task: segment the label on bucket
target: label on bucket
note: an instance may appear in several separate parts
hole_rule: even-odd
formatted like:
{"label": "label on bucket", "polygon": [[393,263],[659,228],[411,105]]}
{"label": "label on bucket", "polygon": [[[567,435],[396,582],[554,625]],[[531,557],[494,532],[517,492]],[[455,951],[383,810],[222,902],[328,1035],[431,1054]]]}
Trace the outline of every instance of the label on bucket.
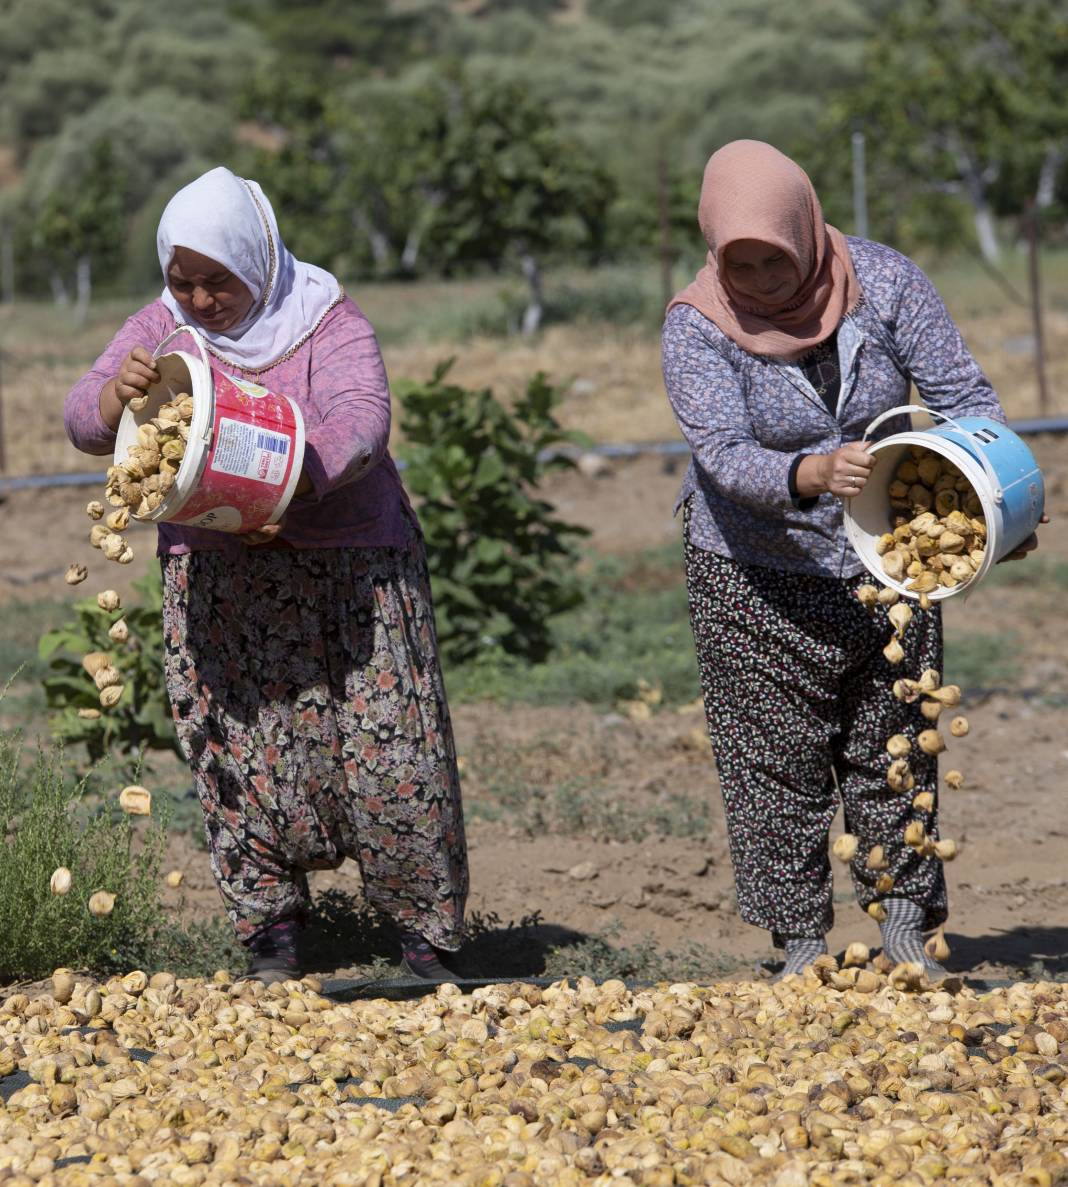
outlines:
{"label": "label on bucket", "polygon": [[289,437],[268,430],[259,425],[244,423],[227,418],[220,418],[210,468],[217,472],[251,479],[279,486],[286,478],[290,444]]}
{"label": "label on bucket", "polygon": [[203,453],[198,457],[187,452],[185,462],[195,463],[195,486],[172,521],[222,531],[247,532],[275,520],[288,503],[299,477],[304,449],[303,423],[296,404],[255,384],[234,379],[215,369],[203,374],[194,400],[210,400],[210,420],[189,443]]}

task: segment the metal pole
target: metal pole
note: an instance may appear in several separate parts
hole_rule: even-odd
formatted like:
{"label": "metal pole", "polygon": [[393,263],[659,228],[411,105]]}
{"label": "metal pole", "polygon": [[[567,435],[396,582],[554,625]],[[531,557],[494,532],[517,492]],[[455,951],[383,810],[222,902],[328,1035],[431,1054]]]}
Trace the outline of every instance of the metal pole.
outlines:
{"label": "metal pole", "polygon": [[13,235],[10,223],[5,222],[0,225],[0,304],[12,305],[15,300],[15,271]]}
{"label": "metal pole", "polygon": [[660,263],[662,294],[662,304],[665,308],[674,293],[673,278],[673,254],[671,236],[669,197],[669,181],[667,155],[662,137],[657,152],[657,197],[660,245]]}
{"label": "metal pole", "polygon": [[3,350],[0,348],[0,474],[5,474],[7,469],[6,464],[6,450],[4,434],[3,397]]}
{"label": "metal pole", "polygon": [[1028,245],[1028,256],[1030,291],[1035,351],[1035,363],[1038,386],[1038,399],[1040,415],[1047,415],[1049,406],[1049,395],[1046,375],[1039,256],[1038,248],[1039,230],[1038,213],[1033,201],[1029,201],[1025,213],[1025,222]]}
{"label": "metal pole", "polygon": [[852,158],[854,233],[861,238],[868,238],[868,215],[866,185],[865,146],[865,134],[858,130],[852,133]]}

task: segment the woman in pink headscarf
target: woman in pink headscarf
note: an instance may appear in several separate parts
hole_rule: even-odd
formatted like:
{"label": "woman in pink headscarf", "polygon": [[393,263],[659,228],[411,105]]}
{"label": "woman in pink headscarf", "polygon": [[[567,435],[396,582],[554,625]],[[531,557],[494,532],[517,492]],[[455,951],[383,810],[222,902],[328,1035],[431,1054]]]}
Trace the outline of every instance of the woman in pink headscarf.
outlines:
{"label": "woman in pink headscarf", "polygon": [[[889,632],[884,609],[871,616],[854,597],[867,572],[843,533],[843,500],[861,492],[874,462],[861,440],[871,419],[906,400],[912,381],[929,407],[948,414],[1004,418],[999,402],[926,276],[913,262],[887,246],[843,234],[827,223],[806,172],[770,145],[743,139],[720,148],[705,166],[698,221],[708,247],[707,263],[669,305],[662,340],[665,387],[693,456],[677,503],[684,508],[685,558],[691,613],[708,723],[723,794],[740,911],[745,920],[768,931],[787,955],[783,974],[801,972],[822,952],[833,917],[827,834],[841,797],[847,829],[861,842],[850,868],[860,906],[883,902],[883,948],[891,960],[919,962],[933,978],[947,971],[924,953],[922,932],[947,918],[945,880],[937,858],[920,856],[902,842],[906,823],[918,817],[935,837],[938,811],[913,808],[916,791],[937,792],[937,761],[914,749],[915,791],[897,795],[887,788],[885,739],[924,728],[917,706],[904,705],[889,693],[896,673],[882,654]],[[905,671],[942,667],[941,617],[938,607],[916,611],[904,641]],[[869,869],[868,853],[882,845],[889,868]]]}
{"label": "woman in pink headscarf", "polygon": [[251,950],[253,975],[268,982],[300,975],[299,934],[310,904],[307,871],[337,867],[347,858],[359,864],[368,901],[397,925],[406,970],[425,979],[455,979],[438,955],[459,948],[468,878],[459,782],[452,731],[440,666],[422,534],[389,452],[390,390],[373,328],[331,274],[294,258],[284,244],[270,203],[258,184],[217,167],[179,191],[166,206],[156,237],[164,292],[128,320],[66,400],[66,427],[73,444],[91,454],[111,454],[124,406],[159,381],[152,350],[179,325],[195,326],[213,357],[213,366],[293,398],[301,409],[307,433],[302,475],[283,522],[243,537],[161,522],[158,545],[164,580],[165,676],[179,742],[190,765],[204,814],[213,872],[236,935]]}

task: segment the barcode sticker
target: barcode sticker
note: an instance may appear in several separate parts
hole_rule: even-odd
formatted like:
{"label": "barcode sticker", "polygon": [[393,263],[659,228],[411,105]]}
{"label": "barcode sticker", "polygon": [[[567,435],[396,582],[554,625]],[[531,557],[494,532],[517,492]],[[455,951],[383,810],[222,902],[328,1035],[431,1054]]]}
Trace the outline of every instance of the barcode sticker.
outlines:
{"label": "barcode sticker", "polygon": [[281,485],[285,479],[290,447],[289,438],[262,428],[222,417],[219,424],[211,466],[214,471],[262,481],[272,485]]}

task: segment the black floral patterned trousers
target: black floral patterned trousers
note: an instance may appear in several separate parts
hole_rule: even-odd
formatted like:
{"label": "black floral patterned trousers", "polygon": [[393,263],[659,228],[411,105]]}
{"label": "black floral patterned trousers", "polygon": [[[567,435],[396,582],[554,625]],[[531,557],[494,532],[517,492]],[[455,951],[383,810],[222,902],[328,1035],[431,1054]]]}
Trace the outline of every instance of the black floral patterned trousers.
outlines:
{"label": "black floral patterned trousers", "polygon": [[[912,739],[929,724],[914,705],[901,703],[891,694],[894,679],[942,667],[942,627],[938,605],[925,612],[917,609],[902,642],[906,658],[892,666],[881,653],[893,632],[883,606],[870,613],[854,597],[865,576],[841,579],[796,574],[737,562],[687,544],[685,558],[690,611],[709,731],[722,790],[740,913],[747,922],[772,932],[777,944],[788,938],[823,936],[833,924],[832,881],[827,836],[841,797],[846,829],[860,840],[850,871],[861,907],[875,900],[877,873],[867,868],[868,852],[882,844],[894,882],[893,896],[908,898],[925,909],[925,927],[935,927],[946,919],[946,888],[940,861],[921,857],[903,842],[904,827],[913,819],[922,819],[929,834],[937,837],[937,760],[914,748],[909,758],[917,785],[908,793],[892,793],[885,779],[890,760],[884,744],[897,732]],[[935,793],[935,807],[929,814],[912,808],[913,796],[924,790]]]}

